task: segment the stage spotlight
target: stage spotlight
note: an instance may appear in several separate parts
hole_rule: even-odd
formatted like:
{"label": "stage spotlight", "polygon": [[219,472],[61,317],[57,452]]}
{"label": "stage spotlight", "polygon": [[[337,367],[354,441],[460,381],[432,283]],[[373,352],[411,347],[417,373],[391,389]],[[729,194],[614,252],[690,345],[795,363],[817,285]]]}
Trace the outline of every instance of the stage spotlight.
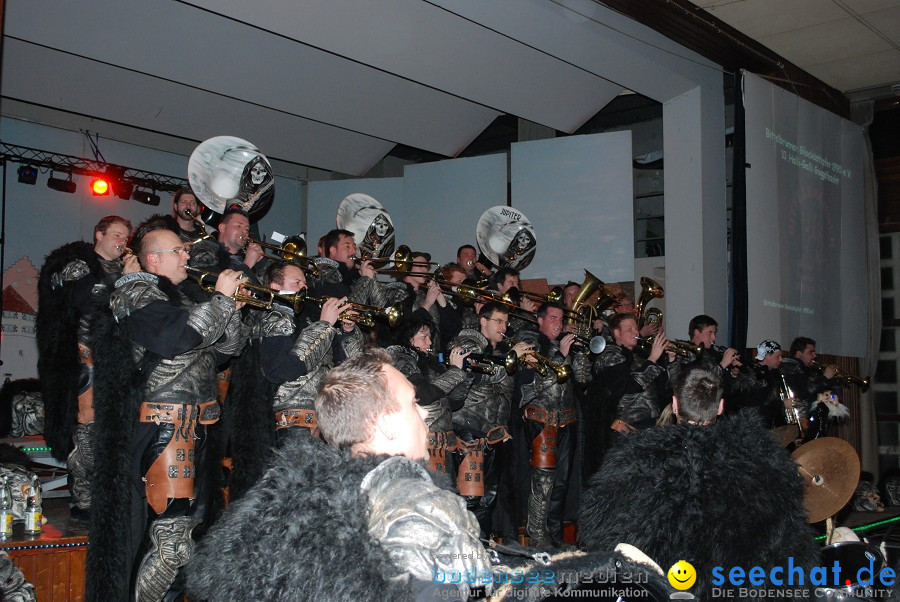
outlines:
{"label": "stage spotlight", "polygon": [[109,194],[109,190],[110,186],[108,181],[102,178],[97,177],[92,180],[91,185],[91,190],[94,196],[104,196]]}
{"label": "stage spotlight", "polygon": [[131,197],[134,190],[134,183],[124,179],[119,179],[115,181],[114,191],[117,197],[123,200],[129,200]]}
{"label": "stage spotlight", "polygon": [[38,169],[32,165],[22,164],[17,171],[19,183],[35,185],[38,173]]}
{"label": "stage spotlight", "polygon": [[133,193],[131,198],[136,201],[141,203],[153,206],[158,206],[160,203],[160,196],[154,192],[135,190]]}
{"label": "stage spotlight", "polygon": [[57,178],[51,172],[51,175],[47,182],[48,187],[55,190],[68,193],[74,193],[76,190],[76,183],[73,181],[71,172],[67,179]]}

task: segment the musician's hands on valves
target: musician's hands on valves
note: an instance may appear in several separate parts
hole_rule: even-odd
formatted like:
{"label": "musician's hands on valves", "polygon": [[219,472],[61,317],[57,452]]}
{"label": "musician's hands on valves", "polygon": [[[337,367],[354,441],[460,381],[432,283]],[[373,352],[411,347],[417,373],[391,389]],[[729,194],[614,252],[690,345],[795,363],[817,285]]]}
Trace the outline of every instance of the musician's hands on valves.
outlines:
{"label": "musician's hands on valves", "polygon": [[[221,293],[227,297],[234,297],[243,282],[245,275],[243,272],[229,269],[225,269],[219,274],[216,280],[215,291]],[[244,302],[236,302],[236,307],[239,309],[244,306]]]}
{"label": "musician's hands on valves", "polygon": [[536,362],[530,354],[534,352],[535,348],[533,344],[524,341],[519,341],[510,349],[515,352],[518,358],[529,366],[533,368]]}
{"label": "musician's hands on valves", "polygon": [[462,369],[463,367],[465,358],[469,356],[473,352],[467,351],[462,347],[454,347],[450,352],[450,356],[449,361],[450,365]]}
{"label": "musician's hands on valves", "polygon": [[346,297],[338,298],[333,298],[333,297],[326,300],[322,305],[320,316],[320,320],[324,321],[334,326],[340,317],[342,313],[350,308]]}
{"label": "musician's hands on valves", "polygon": [[564,357],[568,357],[571,347],[574,342],[576,337],[573,333],[569,333],[564,336],[560,341],[560,352]]}
{"label": "musician's hands on valves", "polygon": [[[667,351],[667,347],[670,341],[665,337],[665,332],[661,327],[660,329],[654,338],[651,347],[648,358],[649,361],[655,363],[660,359],[663,353]],[[669,360],[674,362],[675,356],[673,352],[669,351]]]}

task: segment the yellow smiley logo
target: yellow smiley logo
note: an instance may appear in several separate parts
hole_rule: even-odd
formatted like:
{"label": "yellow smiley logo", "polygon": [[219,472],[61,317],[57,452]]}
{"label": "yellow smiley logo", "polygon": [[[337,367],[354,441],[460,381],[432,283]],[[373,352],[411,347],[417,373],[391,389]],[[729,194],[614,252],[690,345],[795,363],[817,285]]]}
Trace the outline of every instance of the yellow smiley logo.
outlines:
{"label": "yellow smiley logo", "polygon": [[686,590],[693,586],[696,580],[696,571],[690,563],[684,560],[678,560],[668,571],[667,576],[670,584],[677,590]]}

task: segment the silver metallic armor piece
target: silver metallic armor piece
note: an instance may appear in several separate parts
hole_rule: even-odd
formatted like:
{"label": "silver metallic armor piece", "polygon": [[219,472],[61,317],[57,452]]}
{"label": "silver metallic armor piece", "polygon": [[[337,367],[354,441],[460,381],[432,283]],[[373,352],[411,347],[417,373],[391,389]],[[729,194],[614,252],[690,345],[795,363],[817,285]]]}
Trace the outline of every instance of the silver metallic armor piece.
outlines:
{"label": "silver metallic armor piece", "polygon": [[[477,384],[473,382],[469,388],[463,407],[452,415],[454,427],[471,430],[482,436],[495,427],[507,425],[509,411],[515,379],[508,376],[502,365],[497,365],[491,375],[481,375],[480,380]],[[490,355],[492,350],[487,339],[480,332],[473,330],[462,330],[447,348],[462,347],[468,351],[483,352]]]}
{"label": "silver metallic armor piece", "polygon": [[[216,399],[218,391],[215,378],[217,358],[215,353],[220,352],[232,355],[245,344],[244,331],[233,301],[217,293],[207,302],[194,304],[182,297],[182,306],[189,314],[187,322],[202,338],[202,342],[195,348],[170,359],[162,358],[148,378],[145,388],[145,401],[195,404]],[[138,273],[124,276],[117,281],[117,287],[111,298],[111,306],[115,316],[127,316],[154,301],[170,302],[168,298],[156,285],[157,278],[149,274]],[[143,356],[143,349],[134,344],[136,360]],[[223,337],[227,330],[229,336]]]}
{"label": "silver metallic armor piece", "polygon": [[72,282],[90,274],[90,270],[86,262],[79,259],[69,263],[60,271],[51,275],[51,288],[56,289],[62,287],[65,282]]}
{"label": "silver metallic armor piece", "polygon": [[402,302],[407,296],[407,291],[405,285],[400,282],[396,282],[384,283],[362,275],[352,286],[348,300],[352,302],[380,307],[387,307],[397,302]]}
{"label": "silver metallic armor piece", "polygon": [[138,569],[135,585],[135,602],[159,602],[166,594],[174,582],[179,570],[185,565],[193,552],[195,544],[190,535],[200,521],[192,517],[157,518],[150,527],[151,546],[142,560]]}
{"label": "silver metallic armor piece", "polygon": [[13,396],[12,403],[12,416],[9,437],[20,437],[44,433],[44,406],[42,392],[22,392]]}
{"label": "silver metallic armor piece", "polygon": [[77,425],[74,434],[74,446],[67,459],[67,463],[70,479],[69,487],[72,500],[76,507],[82,510],[88,510],[91,505],[91,479],[94,472],[94,456],[92,446],[92,434],[94,423],[91,422]]}
{"label": "silver metallic armor piece", "polygon": [[[436,570],[452,573],[484,575],[492,570],[487,555],[478,538],[479,527],[473,515],[467,511],[464,500],[454,493],[438,488],[422,465],[404,457],[396,456],[386,460],[366,475],[360,487],[368,497],[370,514],[368,522],[370,536],[380,544],[394,563],[419,580],[431,582]],[[464,598],[469,595],[469,586],[464,582],[458,585]]]}
{"label": "silver metallic armor piece", "polygon": [[556,471],[555,469],[531,468],[531,493],[528,500],[528,510],[526,528],[527,533],[531,540],[530,544],[534,547],[541,547],[550,543],[550,539],[547,524],[547,518],[549,510],[550,495],[553,487]]}
{"label": "silver metallic armor piece", "polygon": [[[659,417],[660,412],[657,406],[657,394],[653,387],[653,380],[664,372],[664,368],[635,355],[633,363],[629,368],[631,377],[644,389],[638,393],[628,393],[622,396],[618,401],[614,417],[630,424],[649,418],[655,419]],[[610,367],[626,362],[626,356],[618,345],[608,345],[595,361],[594,370]]]}
{"label": "silver metallic armor piece", "polygon": [[314,409],[314,400],[320,386],[327,372],[331,367],[331,348],[335,333],[335,329],[329,323],[322,321],[317,321],[301,331],[290,353],[304,363],[307,368],[307,373],[296,380],[282,383],[274,394],[273,406],[276,411],[289,408]]}
{"label": "silver metallic armor piece", "polygon": [[25,580],[24,575],[18,567],[14,564],[5,551],[0,551],[0,599],[6,602],[36,602],[36,596],[33,585]]}
{"label": "silver metallic armor piece", "polygon": [[[448,432],[452,430],[452,418],[448,397],[451,392],[462,385],[465,390],[467,381],[465,372],[451,365],[446,371],[440,374],[429,370],[426,375],[430,383],[441,390],[445,396],[428,405],[423,406],[426,412],[425,422],[429,432]],[[394,366],[402,373],[408,377],[414,374],[421,374],[421,370],[418,364],[418,352],[414,349],[401,345],[393,345],[386,349],[391,354]]]}
{"label": "silver metallic armor piece", "polygon": [[27,501],[25,496],[35,474],[16,464],[0,464],[0,476],[6,476],[11,489],[13,505],[13,512],[14,520],[24,520],[26,501]]}
{"label": "silver metallic armor piece", "polygon": [[[548,370],[546,375],[542,376],[536,371],[533,382],[522,386],[521,405],[533,405],[549,411],[554,411],[574,409],[575,405],[572,385],[569,381],[559,383],[555,372]],[[554,364],[565,364],[571,366],[573,376],[575,381],[582,384],[587,382],[590,377],[590,361],[588,355],[570,352],[568,357],[564,357],[560,351],[558,341],[552,341],[550,350],[543,354]],[[535,345],[536,350],[540,353],[539,342],[539,336],[530,330],[518,334],[517,338]]]}

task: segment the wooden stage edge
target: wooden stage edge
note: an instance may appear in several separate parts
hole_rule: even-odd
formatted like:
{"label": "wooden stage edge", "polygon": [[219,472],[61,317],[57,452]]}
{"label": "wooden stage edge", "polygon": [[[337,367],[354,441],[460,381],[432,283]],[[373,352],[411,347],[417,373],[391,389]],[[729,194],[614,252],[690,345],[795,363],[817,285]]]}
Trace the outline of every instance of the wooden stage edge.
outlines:
{"label": "wooden stage edge", "polygon": [[43,500],[43,510],[48,522],[43,526],[43,533],[37,536],[24,534],[24,521],[13,523],[13,537],[0,541],[0,548],[6,552],[23,573],[27,581],[34,585],[37,599],[43,602],[79,602],[84,600],[85,580],[85,566],[88,541],[88,524],[71,520],[68,505],[68,498],[53,498]]}

